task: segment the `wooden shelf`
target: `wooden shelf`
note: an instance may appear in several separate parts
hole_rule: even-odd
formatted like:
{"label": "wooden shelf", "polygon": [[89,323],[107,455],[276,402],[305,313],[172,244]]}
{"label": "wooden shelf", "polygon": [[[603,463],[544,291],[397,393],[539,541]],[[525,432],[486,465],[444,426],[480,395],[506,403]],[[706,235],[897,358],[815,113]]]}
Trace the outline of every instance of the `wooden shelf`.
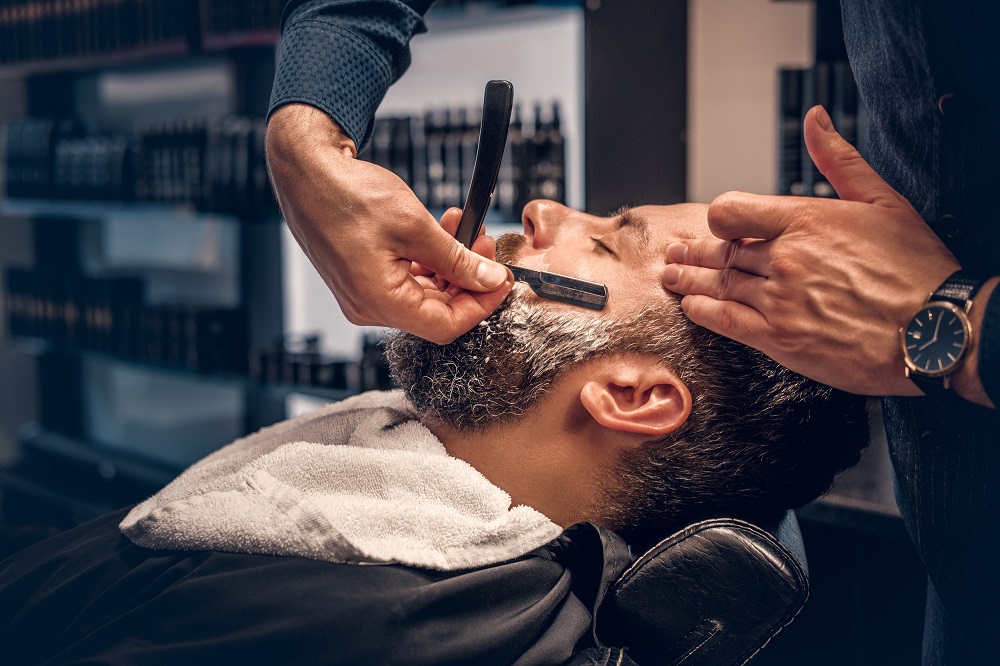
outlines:
{"label": "wooden shelf", "polygon": [[220,383],[241,385],[246,388],[266,391],[279,395],[297,393],[315,397],[332,402],[342,400],[357,394],[361,389],[354,387],[341,389],[279,382],[267,382],[233,372],[204,372],[187,368],[154,363],[118,356],[110,353],[59,348],[42,339],[13,337],[8,337],[4,347],[11,351],[30,354],[57,354],[74,356],[121,364],[179,377]]}
{"label": "wooden shelf", "polygon": [[90,71],[135,64],[139,62],[149,62],[179,58],[193,53],[190,45],[184,40],[176,40],[155,45],[121,51],[10,63],[0,63],[0,79],[9,80],[44,74]]}
{"label": "wooden shelf", "polygon": [[138,222],[149,219],[160,219],[169,218],[193,221],[232,223],[274,223],[282,221],[280,212],[276,209],[251,217],[242,217],[235,214],[200,210],[191,204],[178,204],[112,201],[91,201],[24,199],[14,199],[0,200],[0,216],[43,218],[76,219],[134,219]]}

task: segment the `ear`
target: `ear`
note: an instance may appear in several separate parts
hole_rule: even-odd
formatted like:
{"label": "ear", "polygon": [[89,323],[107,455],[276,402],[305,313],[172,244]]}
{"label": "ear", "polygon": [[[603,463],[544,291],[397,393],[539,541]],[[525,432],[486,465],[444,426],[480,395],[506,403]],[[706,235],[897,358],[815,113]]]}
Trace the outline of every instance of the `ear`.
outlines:
{"label": "ear", "polygon": [[618,359],[613,363],[607,363],[580,388],[580,401],[595,422],[608,429],[642,436],[642,441],[664,436],[680,427],[689,418],[692,402],[691,395],[685,383],[671,370],[656,362],[645,359],[632,363]]}

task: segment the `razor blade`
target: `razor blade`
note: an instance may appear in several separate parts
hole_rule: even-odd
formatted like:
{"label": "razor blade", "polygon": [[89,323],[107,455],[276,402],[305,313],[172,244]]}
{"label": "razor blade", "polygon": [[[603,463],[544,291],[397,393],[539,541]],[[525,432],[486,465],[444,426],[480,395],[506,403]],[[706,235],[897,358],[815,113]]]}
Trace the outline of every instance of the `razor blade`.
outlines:
{"label": "razor blade", "polygon": [[602,310],[606,305],[608,297],[606,285],[549,272],[533,270],[510,264],[503,264],[511,270],[516,280],[527,284],[537,296],[547,299],[596,310]]}

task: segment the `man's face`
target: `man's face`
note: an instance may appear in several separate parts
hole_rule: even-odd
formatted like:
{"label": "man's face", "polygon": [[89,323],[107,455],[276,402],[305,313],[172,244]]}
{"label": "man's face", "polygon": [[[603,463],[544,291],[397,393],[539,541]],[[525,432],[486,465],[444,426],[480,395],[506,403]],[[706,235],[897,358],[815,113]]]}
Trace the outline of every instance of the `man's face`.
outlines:
{"label": "man's face", "polygon": [[401,332],[387,343],[387,354],[394,377],[423,418],[460,430],[479,430],[517,419],[536,405],[563,371],[595,356],[628,350],[661,349],[682,341],[674,323],[679,316],[676,298],[663,289],[660,279],[667,245],[675,239],[708,234],[705,205],[645,206],[606,218],[587,215],[550,201],[533,201],[526,206],[522,216],[524,235],[505,234],[498,242],[497,260],[604,283],[610,294],[606,308],[599,312],[537,298],[525,285],[516,284],[510,296],[492,316],[450,344],[440,346]]}
{"label": "man's face", "polygon": [[[609,292],[608,305],[600,315],[610,317],[627,317],[646,307],[661,303],[673,297],[661,286],[660,274],[664,266],[667,246],[676,239],[709,236],[706,205],[700,204],[636,207],[608,217],[598,217],[577,211],[552,201],[536,200],[525,206],[522,216],[524,233],[518,243],[507,241],[500,243],[497,259],[528,268],[552,272],[606,284]],[[516,256],[505,256],[513,249]]]}

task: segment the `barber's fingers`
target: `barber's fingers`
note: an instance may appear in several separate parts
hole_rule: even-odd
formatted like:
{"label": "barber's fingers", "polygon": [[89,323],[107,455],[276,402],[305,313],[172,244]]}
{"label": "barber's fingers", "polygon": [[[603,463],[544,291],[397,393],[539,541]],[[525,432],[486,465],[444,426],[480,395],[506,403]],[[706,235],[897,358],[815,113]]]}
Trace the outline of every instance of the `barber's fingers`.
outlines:
{"label": "barber's fingers", "polygon": [[771,240],[783,234],[794,221],[793,209],[786,204],[787,198],[732,191],[718,196],[710,204],[707,212],[709,229],[715,236],[724,240],[733,240],[741,238]]}
{"label": "barber's fingers", "polygon": [[400,239],[400,256],[418,263],[424,268],[465,289],[482,292],[500,289],[508,282],[509,271],[502,265],[492,260],[492,256],[488,257],[481,256],[466,248],[442,227],[436,225],[431,227],[422,229],[408,236],[403,235]]}
{"label": "barber's fingers", "polygon": [[720,300],[704,295],[687,295],[681,301],[682,309],[692,322],[721,335],[751,346],[756,342],[767,337],[769,333],[768,322],[760,312],[754,308],[737,302]]}
{"label": "barber's fingers", "polygon": [[769,242],[757,240],[741,240],[725,241],[713,238],[695,238],[669,244],[666,254],[669,263],[686,264],[715,269],[735,268],[748,273],[765,276],[769,274],[770,259],[768,255]]}
{"label": "barber's fingers", "polygon": [[768,279],[732,268],[714,269],[687,265],[667,264],[662,273],[662,280],[665,288],[678,294],[707,296],[717,301],[735,301],[759,310],[767,305],[768,293]]}
{"label": "barber's fingers", "polygon": [[842,200],[893,206],[905,203],[903,197],[887,184],[862,157],[858,151],[835,130],[828,114],[822,106],[814,106],[804,117],[803,129],[806,146],[812,160]]}
{"label": "barber's fingers", "polygon": [[[485,224],[480,229],[478,235],[471,248],[472,252],[481,256],[491,259],[495,257],[496,251],[496,244],[494,239],[486,235]],[[462,215],[462,210],[454,207],[445,211],[440,222],[441,228],[453,237],[460,223]],[[434,271],[414,261],[411,266],[411,274],[415,275],[430,276],[435,275]],[[442,283],[446,281],[443,276],[437,276],[438,281]]]}
{"label": "barber's fingers", "polygon": [[[442,228],[450,235],[454,237],[460,224],[463,213],[461,208],[453,207],[446,210],[442,216],[440,222]],[[486,226],[481,224],[477,237],[484,237],[486,230]]]}

